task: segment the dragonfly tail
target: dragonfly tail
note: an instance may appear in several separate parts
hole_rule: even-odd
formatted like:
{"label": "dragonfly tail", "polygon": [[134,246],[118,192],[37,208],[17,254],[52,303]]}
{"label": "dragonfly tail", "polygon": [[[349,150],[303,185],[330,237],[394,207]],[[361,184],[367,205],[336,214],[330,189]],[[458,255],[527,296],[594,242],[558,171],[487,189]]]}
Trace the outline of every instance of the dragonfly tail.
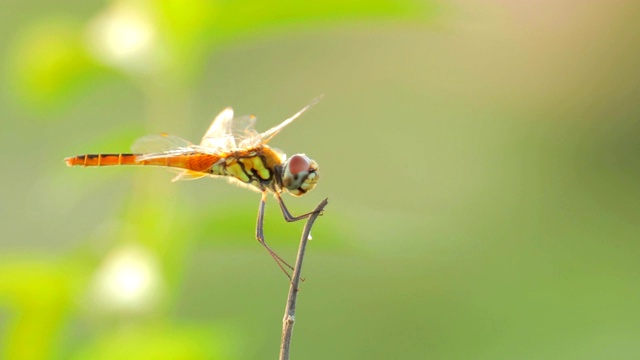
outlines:
{"label": "dragonfly tail", "polygon": [[73,157],[64,158],[67,166],[100,166],[123,165],[141,165],[136,160],[137,154],[86,154]]}

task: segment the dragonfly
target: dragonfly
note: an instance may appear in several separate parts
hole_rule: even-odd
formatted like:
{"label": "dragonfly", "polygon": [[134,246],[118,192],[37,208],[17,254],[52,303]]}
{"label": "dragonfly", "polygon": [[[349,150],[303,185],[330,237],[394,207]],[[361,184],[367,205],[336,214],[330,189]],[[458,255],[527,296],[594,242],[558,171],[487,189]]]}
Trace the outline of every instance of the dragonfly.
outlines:
{"label": "dragonfly", "polygon": [[264,223],[265,205],[269,193],[274,194],[286,222],[292,222],[308,218],[313,212],[293,216],[283,201],[281,194],[285,192],[297,197],[301,196],[314,189],[319,179],[319,169],[317,163],[304,154],[296,154],[288,158],[282,151],[267,145],[277,134],[320,100],[318,98],[278,125],[264,132],[260,133],[255,130],[256,117],[252,115],[236,117],[232,108],[228,107],[216,116],[199,144],[195,144],[176,136],[165,133],[145,136],[136,140],[131,147],[133,153],[119,153],[87,154],[64,158],[68,166],[92,167],[122,165],[166,167],[178,173],[172,181],[197,179],[204,177],[225,177],[231,182],[257,191],[262,194],[258,209],[255,237],[268,252],[285,274],[291,278],[285,267],[293,270],[292,266],[285,261],[266,243],[264,233]]}

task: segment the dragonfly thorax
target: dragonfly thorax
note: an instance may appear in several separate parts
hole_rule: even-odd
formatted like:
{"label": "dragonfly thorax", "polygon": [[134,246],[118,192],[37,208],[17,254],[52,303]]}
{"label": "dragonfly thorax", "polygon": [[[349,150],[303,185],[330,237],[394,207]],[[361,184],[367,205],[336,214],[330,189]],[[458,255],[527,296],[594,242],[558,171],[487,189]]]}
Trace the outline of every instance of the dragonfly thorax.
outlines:
{"label": "dragonfly thorax", "polygon": [[282,185],[288,192],[295,196],[300,196],[312,190],[317,184],[319,177],[317,163],[303,154],[295,154],[284,162],[282,166]]}

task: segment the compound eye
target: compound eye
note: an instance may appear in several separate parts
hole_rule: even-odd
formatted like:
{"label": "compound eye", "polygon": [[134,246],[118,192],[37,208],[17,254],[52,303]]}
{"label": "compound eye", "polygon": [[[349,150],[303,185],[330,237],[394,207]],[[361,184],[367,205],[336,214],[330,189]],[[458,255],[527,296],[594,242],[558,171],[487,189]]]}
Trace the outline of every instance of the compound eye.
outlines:
{"label": "compound eye", "polygon": [[289,172],[294,176],[310,170],[311,160],[305,156],[296,154],[291,157],[289,161]]}
{"label": "compound eye", "polygon": [[318,172],[318,167],[316,163],[303,154],[295,154],[284,163],[282,178],[282,183],[285,189],[294,196],[301,196],[314,188],[319,178]]}

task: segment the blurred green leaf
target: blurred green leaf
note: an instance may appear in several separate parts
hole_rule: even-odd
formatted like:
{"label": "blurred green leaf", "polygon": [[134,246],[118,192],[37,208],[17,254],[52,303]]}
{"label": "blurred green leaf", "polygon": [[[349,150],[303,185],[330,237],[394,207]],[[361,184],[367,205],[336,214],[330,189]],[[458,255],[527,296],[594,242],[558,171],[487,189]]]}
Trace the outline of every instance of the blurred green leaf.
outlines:
{"label": "blurred green leaf", "polygon": [[226,359],[233,358],[230,352],[230,336],[213,330],[208,327],[193,325],[173,325],[165,326],[160,325],[144,327],[130,327],[99,338],[95,343],[89,345],[78,353],[75,359],[92,359],[96,360],[127,359],[143,360],[180,359],[186,360],[193,359]]}
{"label": "blurred green leaf", "polygon": [[22,101],[33,108],[51,109],[66,104],[72,99],[74,94],[81,92],[102,70],[87,54],[82,41],[82,26],[76,22],[65,19],[50,19],[40,21],[20,34],[14,50],[10,70],[13,80],[15,92]]}
{"label": "blurred green leaf", "polygon": [[210,51],[218,44],[240,36],[255,35],[268,30],[280,28],[326,26],[326,22],[350,19],[388,19],[425,17],[433,11],[429,6],[418,2],[385,0],[367,1],[357,0],[324,2],[320,3],[287,1],[274,3],[255,1],[223,1],[211,2],[200,0],[185,2],[174,0],[156,0],[158,1],[113,2],[89,22],[83,24],[65,19],[42,20],[19,34],[10,72],[14,75],[16,93],[28,106],[45,109],[67,105],[100,74],[109,68],[121,72],[133,80],[146,79],[138,84],[147,83],[149,79],[159,80],[171,87],[197,79]]}
{"label": "blurred green leaf", "polygon": [[78,266],[74,268],[63,262],[52,260],[21,257],[20,261],[14,261],[6,259],[0,262],[0,304],[5,304],[11,311],[11,318],[5,338],[1,343],[5,344],[2,350],[2,358],[15,359],[42,359],[49,356],[56,341],[56,335],[64,323],[67,313],[71,308],[78,292],[85,280],[84,273]]}
{"label": "blurred green leaf", "polygon": [[325,21],[331,21],[353,19],[373,20],[377,18],[396,19],[407,17],[426,16],[429,12],[426,4],[412,1],[378,0],[370,1],[356,0],[340,1],[306,2],[290,1],[268,2],[251,0],[247,1],[220,1],[220,15],[214,25],[214,29],[227,36],[231,36],[276,26],[303,25],[308,27],[314,25],[326,25]]}
{"label": "blurred green leaf", "polygon": [[208,2],[199,0],[186,3],[176,0],[162,0],[157,3],[167,42],[173,50],[172,54],[177,55],[173,71],[192,71],[186,76],[197,76],[206,57],[206,53],[220,43],[227,42],[240,36],[255,36],[273,29],[290,30],[294,28],[303,28],[326,27],[327,23],[350,19],[372,20],[376,19],[427,18],[434,10],[429,3],[409,1],[379,0],[373,1],[352,0],[346,1],[326,1],[321,3],[289,1],[267,2],[251,0],[245,1],[226,1]]}

